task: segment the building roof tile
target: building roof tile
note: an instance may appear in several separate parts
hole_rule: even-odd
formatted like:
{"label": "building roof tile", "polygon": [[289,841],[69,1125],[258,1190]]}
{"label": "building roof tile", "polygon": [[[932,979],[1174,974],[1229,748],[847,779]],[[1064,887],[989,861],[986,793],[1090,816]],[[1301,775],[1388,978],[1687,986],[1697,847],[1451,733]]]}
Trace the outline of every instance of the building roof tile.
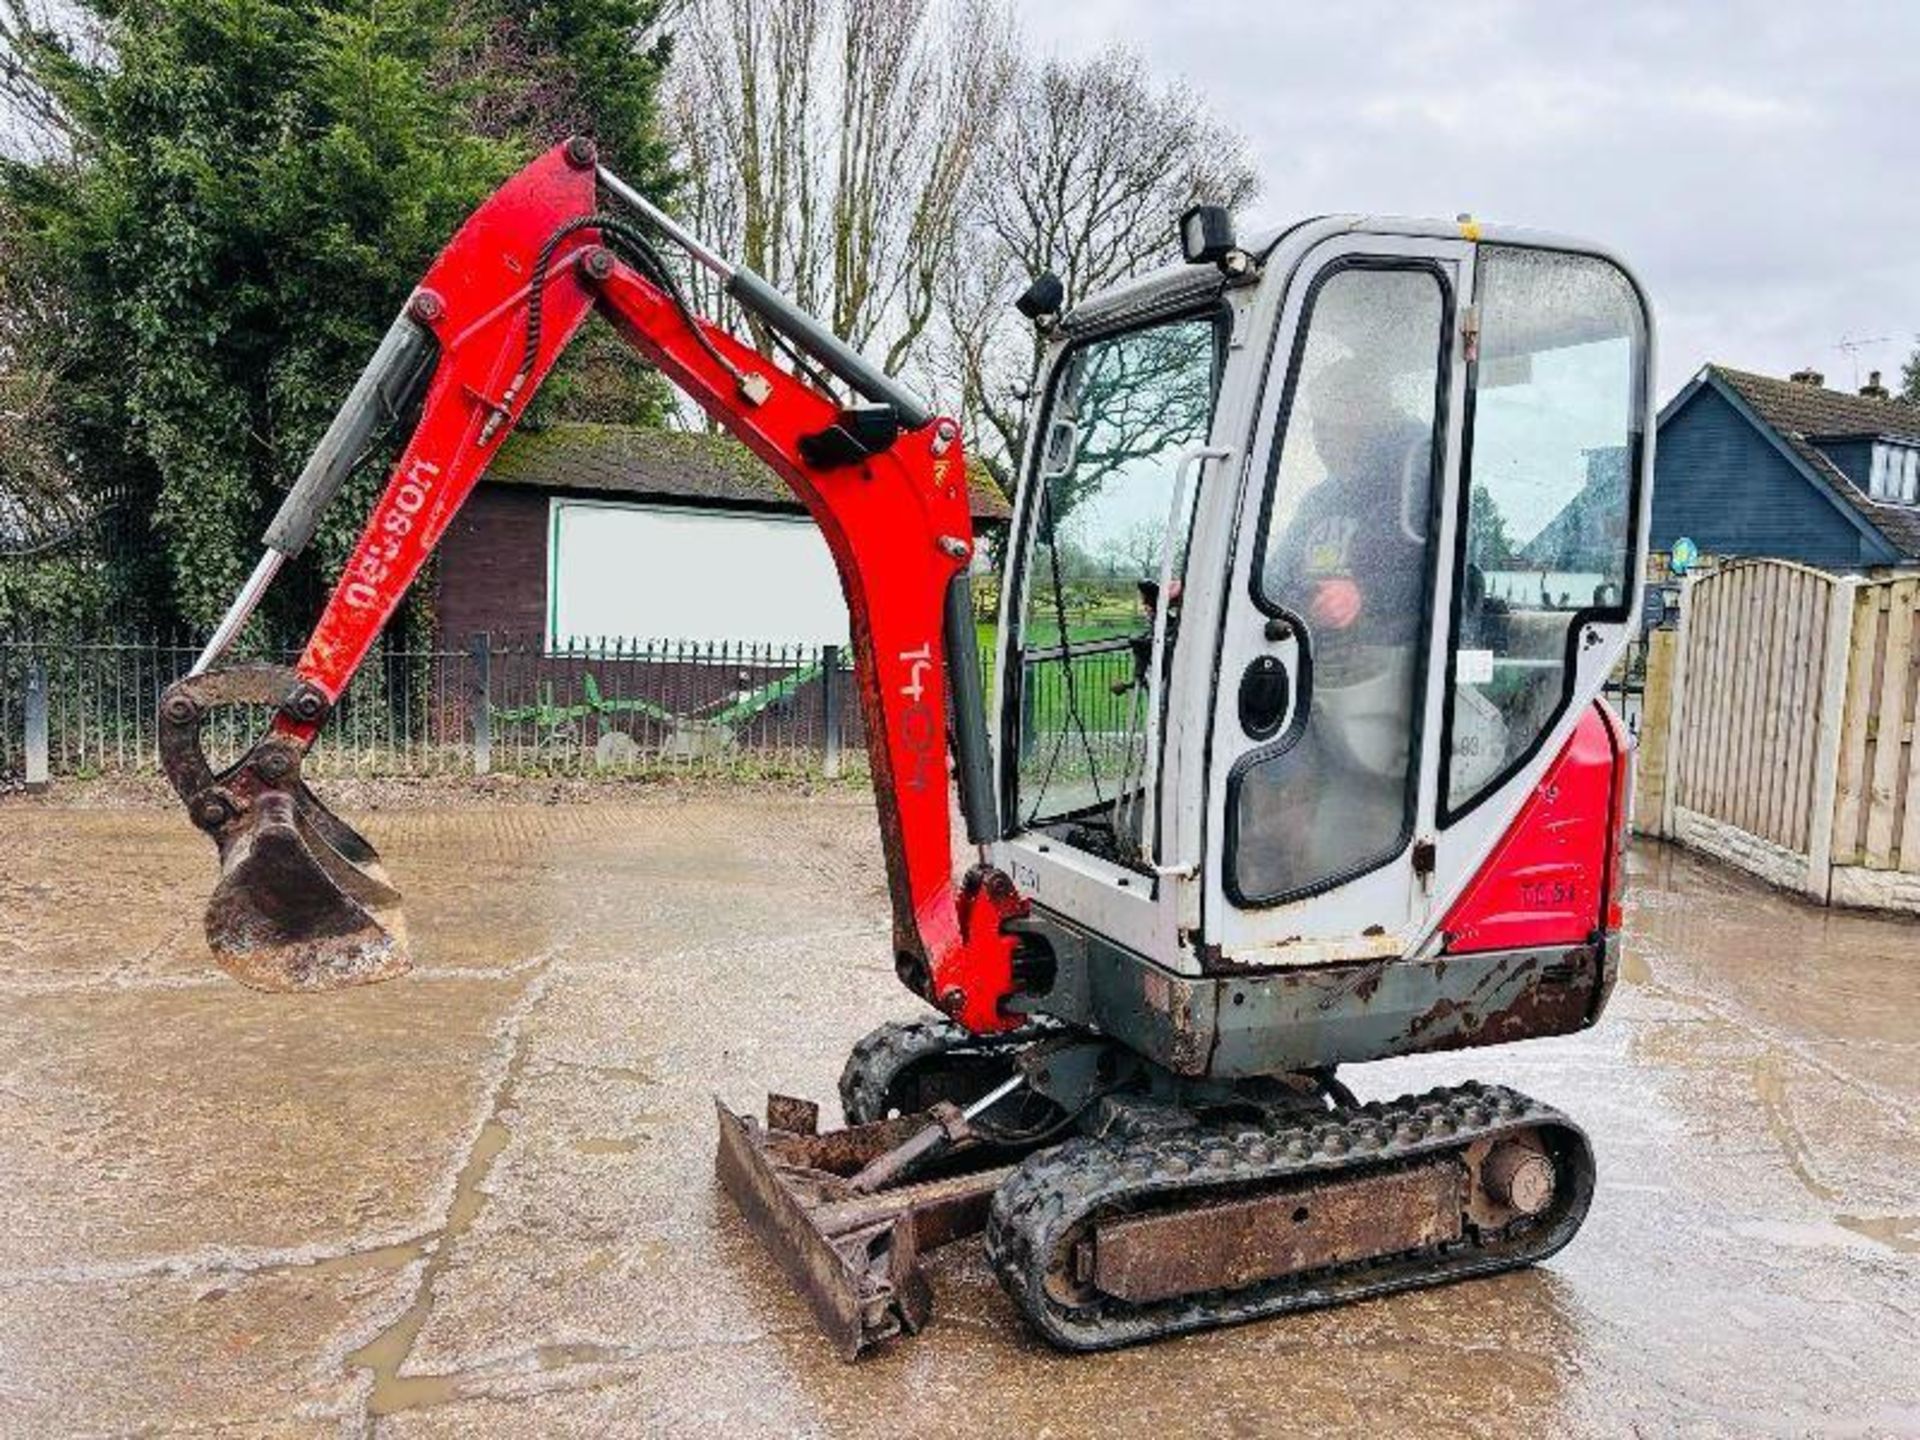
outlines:
{"label": "building roof tile", "polygon": [[1819,448],[1819,440],[1863,436],[1888,437],[1920,445],[1920,407],[1900,399],[1878,399],[1709,364],[1707,371],[1736,392],[1765,423],[1773,428],[1799,458],[1907,558],[1920,559],[1920,507],[1877,501],[1861,489]]}
{"label": "building roof tile", "polygon": [[[487,473],[494,483],[545,489],[608,494],[637,499],[679,500],[699,504],[799,511],[801,506],[777,476],[737,440],[721,434],[677,431],[626,425],[571,422],[515,432],[506,442]],[[969,464],[970,509],[976,523],[1005,524],[1011,516],[1008,501],[982,465]]]}

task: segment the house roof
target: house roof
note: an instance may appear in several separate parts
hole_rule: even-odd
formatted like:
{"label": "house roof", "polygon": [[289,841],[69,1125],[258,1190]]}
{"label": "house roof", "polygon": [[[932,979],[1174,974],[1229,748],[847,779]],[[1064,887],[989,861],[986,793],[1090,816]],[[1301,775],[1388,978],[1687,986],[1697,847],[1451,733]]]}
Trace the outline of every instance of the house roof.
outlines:
{"label": "house roof", "polygon": [[[802,506],[777,476],[735,438],[714,433],[673,431],[637,426],[572,422],[515,432],[505,443],[488,471],[491,482],[542,489],[600,493],[632,498],[798,511]],[[1007,500],[982,465],[968,465],[969,506],[975,523],[1006,524],[1011,514]]]}
{"label": "house roof", "polygon": [[1902,400],[1873,398],[1709,364],[1662,414],[1671,413],[1702,384],[1711,383],[1737,400],[1739,407],[1772,431],[1804,472],[1901,557],[1920,560],[1920,508],[1871,499],[1820,447],[1820,442],[1842,438],[1887,437],[1920,444],[1920,408]]}

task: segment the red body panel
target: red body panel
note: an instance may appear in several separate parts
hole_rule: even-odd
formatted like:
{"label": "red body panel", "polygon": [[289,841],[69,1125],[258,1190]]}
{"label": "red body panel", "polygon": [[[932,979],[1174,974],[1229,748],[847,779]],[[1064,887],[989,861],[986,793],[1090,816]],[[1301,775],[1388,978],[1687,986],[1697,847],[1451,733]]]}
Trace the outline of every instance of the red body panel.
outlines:
{"label": "red body panel", "polygon": [[1623,727],[1604,702],[1597,702],[1580,720],[1563,750],[1546,772],[1515,821],[1444,920],[1447,954],[1579,945],[1603,929],[1619,928],[1616,859],[1622,849],[1629,754]]}
{"label": "red body panel", "polygon": [[[1009,879],[997,872],[975,872],[961,893],[954,882],[946,726],[948,676],[941,621],[948,582],[969,563],[973,537],[957,428],[943,421],[901,435],[889,449],[860,464],[821,470],[804,461],[798,442],[834,422],[837,403],[716,327],[701,324],[707,340],[740,370],[765,380],[768,392],[755,403],[696,340],[688,322],[667,296],[606,250],[590,226],[566,236],[555,249],[543,295],[541,340],[534,365],[517,377],[527,332],[529,284],[538,253],[561,227],[596,211],[596,173],[558,147],[512,179],[476,211],[425,276],[410,313],[435,332],[441,351],[419,421],[297,666],[299,674],[336,700],[454,515],[578,327],[596,304],[628,341],[781,475],[814,516],[834,556],[846,596],[893,904],[895,951],[939,1006],[972,1031],[1006,1030],[1019,1021],[999,1008],[1012,989],[1012,944],[999,925],[1025,908]],[[319,727],[281,718],[276,727],[306,746]]]}
{"label": "red body panel", "polygon": [[[511,427],[503,424],[483,447],[479,435],[518,367],[526,332],[526,293],[536,257],[549,235],[567,221],[594,212],[596,191],[595,171],[571,164],[560,146],[527,167],[480,206],[430,268],[414,296],[411,314],[433,331],[442,349],[418,424],[373,511],[296,668],[335,702]],[[596,241],[592,232],[581,232],[556,255],[544,294],[542,341],[536,366],[521,388],[515,419],[592,307],[593,299],[574,272],[579,251]],[[318,727],[282,719],[277,728],[307,743]]]}

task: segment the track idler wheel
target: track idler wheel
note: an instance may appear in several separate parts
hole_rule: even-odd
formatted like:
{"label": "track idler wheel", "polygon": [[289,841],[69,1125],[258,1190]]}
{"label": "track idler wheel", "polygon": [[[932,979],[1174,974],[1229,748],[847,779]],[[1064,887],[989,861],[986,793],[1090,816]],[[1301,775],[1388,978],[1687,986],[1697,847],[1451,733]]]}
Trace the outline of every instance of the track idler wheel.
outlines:
{"label": "track idler wheel", "polygon": [[162,696],[159,720],[161,766],[198,827],[215,839],[222,873],[206,908],[205,925],[209,946],[221,967],[251,988],[278,992],[327,990],[390,979],[410,969],[399,893],[389,882],[371,843],[317,800],[301,778],[302,747],[276,732],[259,741],[234,765],[216,775],[205,758],[201,734],[211,712],[230,705],[269,706],[309,723],[325,713],[325,700],[285,667],[259,664],[203,674],[175,682]]}

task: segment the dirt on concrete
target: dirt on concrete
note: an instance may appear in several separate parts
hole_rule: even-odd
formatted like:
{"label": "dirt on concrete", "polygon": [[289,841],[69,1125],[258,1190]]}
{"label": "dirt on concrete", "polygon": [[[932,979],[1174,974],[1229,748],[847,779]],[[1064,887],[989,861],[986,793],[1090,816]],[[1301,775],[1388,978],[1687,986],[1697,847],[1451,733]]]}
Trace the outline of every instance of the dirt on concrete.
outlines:
{"label": "dirt on concrete", "polygon": [[1581,1037],[1343,1071],[1369,1099],[1475,1076],[1517,1086],[1568,1111],[1592,1133],[1601,1173],[1591,1218],[1569,1249],[1535,1270],[1103,1356],[1065,1358],[1027,1335],[970,1241],[936,1257],[934,1326],[851,1367],[836,1360],[712,1180],[713,1094],[752,1109],[769,1088],[829,1099],[847,1046],[870,1026],[916,1009],[893,977],[872,802],[842,793],[801,799],[709,789],[603,791],[599,802],[342,806],[378,843],[406,895],[418,968],[393,984],[324,996],[253,995],[211,966],[198,931],[212,851],[173,809],[0,800],[0,1362],[0,1434],[231,1430],[249,1434],[1240,1435],[1307,1434],[1920,1434],[1920,924],[1810,909],[1676,850],[1638,849],[1625,976],[1605,1022]]}

